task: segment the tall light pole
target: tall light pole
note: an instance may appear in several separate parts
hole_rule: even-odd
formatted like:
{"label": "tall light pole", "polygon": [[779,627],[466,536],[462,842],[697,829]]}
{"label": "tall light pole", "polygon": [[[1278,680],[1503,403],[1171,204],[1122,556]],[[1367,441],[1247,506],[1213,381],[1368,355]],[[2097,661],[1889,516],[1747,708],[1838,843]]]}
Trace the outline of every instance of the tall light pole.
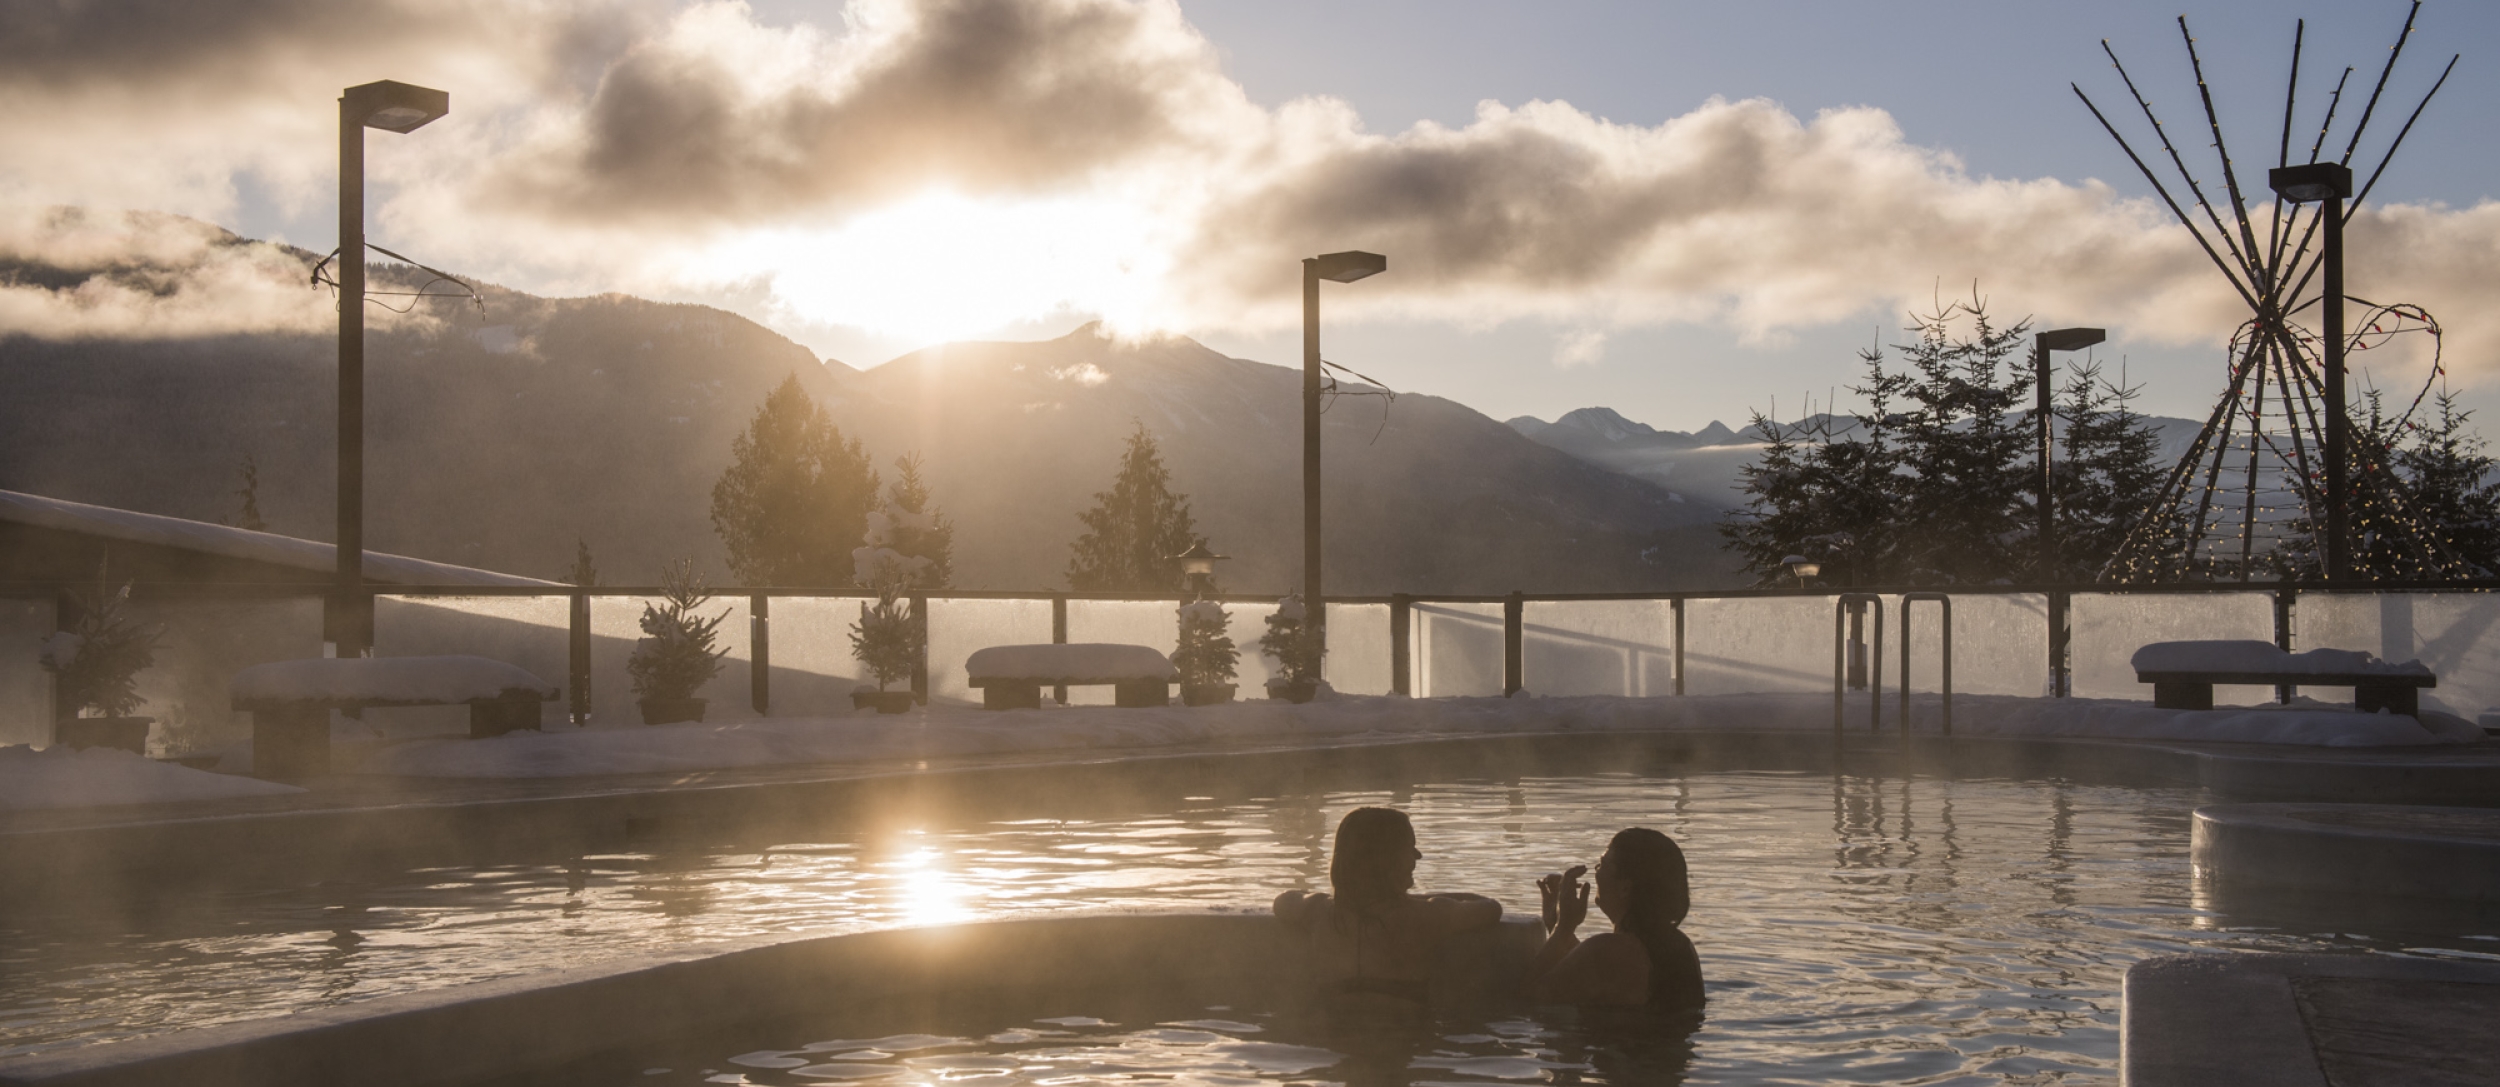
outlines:
{"label": "tall light pole", "polygon": [[2320,217],[2324,221],[2322,338],[2325,342],[2323,386],[2328,409],[2325,432],[2326,488],[2325,577],[2330,583],[2349,579],[2348,494],[2347,463],[2349,431],[2345,383],[2343,228],[2344,200],[2352,194],[2352,175],[2348,167],[2334,161],[2270,169],[2269,185],[2280,197],[2295,204],[2321,202]]}
{"label": "tall light pole", "polygon": [[448,93],[393,81],[382,81],[346,88],[340,96],[338,405],[336,527],[336,584],[328,624],[338,657],[364,656],[372,645],[372,609],[362,587],[363,525],[363,306],[365,290],[364,231],[364,128],[407,133],[448,113]]}
{"label": "tall light pole", "polygon": [[1325,637],[1322,589],[1321,472],[1321,408],[1322,370],[1319,333],[1319,283],[1324,280],[1348,284],[1386,270],[1386,256],[1360,251],[1346,251],[1303,259],[1304,365],[1304,601],[1309,623]]}
{"label": "tall light pole", "polygon": [[2052,352],[2080,350],[2105,341],[2105,329],[2076,327],[2044,331],[2036,334],[2034,357],[2036,389],[2038,495],[2037,501],[2040,579],[2044,582],[2057,580],[2059,550],[2053,514]]}

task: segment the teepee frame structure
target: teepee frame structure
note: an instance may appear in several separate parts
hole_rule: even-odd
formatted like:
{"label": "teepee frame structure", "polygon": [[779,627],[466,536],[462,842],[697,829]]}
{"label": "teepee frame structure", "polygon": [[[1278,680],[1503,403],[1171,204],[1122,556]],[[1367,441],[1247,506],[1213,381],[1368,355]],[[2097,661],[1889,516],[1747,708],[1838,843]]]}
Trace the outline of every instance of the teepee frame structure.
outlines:
{"label": "teepee frame structure", "polygon": [[[2193,36],[2183,15],[2178,22],[2219,166],[2227,216],[2223,215],[2106,39],[2101,43],[2189,198],[2186,205],[2079,85],[2070,86],[2246,303],[2251,315],[2230,339],[2227,389],[2147,510],[2101,573],[2100,580],[2126,583],[2269,579],[2324,579],[2326,413],[2350,407],[2327,403],[2319,333],[2301,324],[2321,307],[2322,217],[2339,213],[2349,223],[2456,65],[2456,56],[2414,108],[2347,205],[2334,199],[2307,206],[2280,198],[2253,214],[2223,134]],[[2360,578],[2448,578],[2477,575],[2445,545],[2437,528],[2417,518],[2380,435],[2405,432],[2439,376],[2437,321],[2417,304],[2378,304],[2347,294],[2363,315],[2346,335],[2348,354],[2384,347],[2404,337],[2427,336],[2433,360],[2430,378],[2393,425],[2377,430],[2355,428],[2346,456],[2348,548]],[[2417,0],[2336,160],[2350,168],[2413,32]],[[2296,25],[2276,166],[2293,166],[2306,21]],[[2307,154],[2311,164],[2327,152],[2353,69],[2347,66],[2335,85]]]}

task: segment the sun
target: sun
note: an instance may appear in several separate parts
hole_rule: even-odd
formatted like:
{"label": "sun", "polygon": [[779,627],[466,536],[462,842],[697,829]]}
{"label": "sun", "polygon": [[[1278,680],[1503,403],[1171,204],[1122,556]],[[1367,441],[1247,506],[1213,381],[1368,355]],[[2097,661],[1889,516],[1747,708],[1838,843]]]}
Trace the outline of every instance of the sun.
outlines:
{"label": "sun", "polygon": [[781,228],[747,233],[713,248],[701,261],[709,278],[769,282],[774,303],[803,322],[852,327],[897,338],[934,342],[965,339],[1015,323],[1066,314],[1135,318],[1163,266],[1152,248],[1152,217],[1134,204],[1098,197],[996,200],[933,191],[827,228]]}

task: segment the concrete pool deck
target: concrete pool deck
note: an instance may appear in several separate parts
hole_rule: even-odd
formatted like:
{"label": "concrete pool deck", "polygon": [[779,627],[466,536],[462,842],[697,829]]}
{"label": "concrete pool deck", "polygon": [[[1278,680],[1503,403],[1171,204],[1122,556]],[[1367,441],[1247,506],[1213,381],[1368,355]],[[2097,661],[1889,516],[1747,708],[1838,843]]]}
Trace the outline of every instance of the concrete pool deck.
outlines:
{"label": "concrete pool deck", "polygon": [[2202,1087],[2225,1083],[2245,1087],[2429,1087],[2491,1083],[2500,1073],[2500,1032],[2491,1028],[2500,1015],[2500,963],[2369,956],[2252,953],[2161,956],[2138,963],[2125,974],[2120,1075],[2126,1087]]}

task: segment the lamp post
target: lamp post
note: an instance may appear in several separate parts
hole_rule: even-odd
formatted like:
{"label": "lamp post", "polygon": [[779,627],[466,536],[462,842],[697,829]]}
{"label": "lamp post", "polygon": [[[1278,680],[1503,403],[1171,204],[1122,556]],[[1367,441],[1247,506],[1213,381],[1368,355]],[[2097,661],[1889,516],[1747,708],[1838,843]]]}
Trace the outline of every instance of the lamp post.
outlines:
{"label": "lamp post", "polygon": [[2326,518],[2325,577],[2331,583],[2349,578],[2347,519],[2347,454],[2350,423],[2346,408],[2345,370],[2343,234],[2344,202],[2352,194],[2352,172],[2341,163],[2321,162],[2271,169],[2268,178],[2270,187],[2283,199],[2296,204],[2318,202],[2324,226],[2322,316],[2325,351],[2323,386],[2328,409],[2325,434],[2326,486]]}
{"label": "lamp post", "polygon": [[363,305],[365,289],[364,232],[364,128],[407,133],[448,113],[448,93],[388,80],[346,88],[340,97],[338,402],[336,528],[336,587],[328,624],[338,657],[366,656],[372,643],[372,613],[362,587],[363,525]]}
{"label": "lamp post", "polygon": [[1191,548],[1172,558],[1181,565],[1188,582],[1192,599],[1204,597],[1209,590],[1216,562],[1229,559],[1229,556],[1214,553],[1207,546],[1206,539],[1200,536]]}
{"label": "lamp post", "polygon": [[2052,352],[2078,350],[2105,342],[2105,329],[2076,327],[2044,331],[2035,335],[2034,363],[2035,367],[2037,432],[2039,575],[2043,582],[2055,581],[2059,554],[2053,511]]}
{"label": "lamp post", "polygon": [[1320,281],[1350,283],[1386,270],[1386,258],[1382,255],[1358,251],[1345,251],[1303,259],[1304,426],[1304,597],[1311,625],[1325,642],[1322,584],[1321,457],[1320,400],[1322,385],[1319,327]]}

